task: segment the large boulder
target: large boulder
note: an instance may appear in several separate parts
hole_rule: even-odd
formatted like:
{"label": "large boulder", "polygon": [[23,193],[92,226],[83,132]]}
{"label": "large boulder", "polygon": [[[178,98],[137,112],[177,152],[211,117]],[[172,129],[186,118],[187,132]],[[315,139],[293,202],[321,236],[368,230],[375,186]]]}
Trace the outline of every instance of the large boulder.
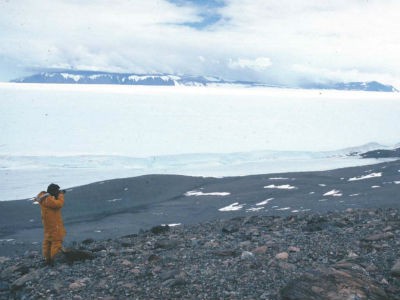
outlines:
{"label": "large boulder", "polygon": [[73,248],[64,248],[63,251],[58,254],[57,253],[56,261],[61,263],[65,262],[71,264],[75,262],[76,261],[81,261],[89,259],[93,259],[95,256],[91,251],[75,249]]}
{"label": "large boulder", "polygon": [[394,265],[391,269],[391,273],[393,276],[400,277],[400,259],[396,261]]}
{"label": "large boulder", "polygon": [[301,300],[305,299],[314,300],[320,299],[333,300],[345,300],[350,299],[367,300],[384,300],[389,299],[384,290],[383,290],[369,278],[368,273],[360,266],[355,263],[340,263],[329,268],[323,267],[306,272],[299,277],[289,282],[281,291],[282,300]]}

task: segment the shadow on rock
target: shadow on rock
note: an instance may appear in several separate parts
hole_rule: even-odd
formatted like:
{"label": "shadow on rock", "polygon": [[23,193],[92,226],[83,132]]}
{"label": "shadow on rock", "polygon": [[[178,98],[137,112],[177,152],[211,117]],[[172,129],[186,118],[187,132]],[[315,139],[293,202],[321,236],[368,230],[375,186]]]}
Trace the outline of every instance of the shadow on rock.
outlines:
{"label": "shadow on rock", "polygon": [[74,249],[75,248],[64,248],[60,255],[56,258],[56,262],[65,262],[69,264],[72,264],[77,261],[82,261],[95,258],[95,256],[91,251]]}
{"label": "shadow on rock", "polygon": [[388,300],[389,298],[384,291],[368,277],[368,273],[359,265],[348,262],[341,262],[330,268],[320,268],[305,272],[302,276],[291,281],[282,289],[281,294],[283,300],[294,300],[307,299],[311,300],[324,299],[328,300],[351,299],[355,299],[362,300],[366,299],[373,300]]}

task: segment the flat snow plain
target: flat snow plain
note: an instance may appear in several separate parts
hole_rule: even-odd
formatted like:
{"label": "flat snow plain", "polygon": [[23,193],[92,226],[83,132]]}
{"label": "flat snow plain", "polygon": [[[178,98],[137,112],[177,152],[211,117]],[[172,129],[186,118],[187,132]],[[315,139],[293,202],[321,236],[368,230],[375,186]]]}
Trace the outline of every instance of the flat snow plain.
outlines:
{"label": "flat snow plain", "polygon": [[[65,188],[108,179],[155,173],[209,176],[230,176],[281,172],[322,170],[367,164],[374,161],[342,156],[352,151],[366,151],[380,147],[370,142],[376,142],[391,147],[400,141],[400,93],[389,93],[233,87],[164,87],[89,85],[64,85],[0,83],[0,183],[0,200],[12,200],[32,197],[51,182],[56,182]],[[353,149],[349,148],[365,144],[369,145]]]}

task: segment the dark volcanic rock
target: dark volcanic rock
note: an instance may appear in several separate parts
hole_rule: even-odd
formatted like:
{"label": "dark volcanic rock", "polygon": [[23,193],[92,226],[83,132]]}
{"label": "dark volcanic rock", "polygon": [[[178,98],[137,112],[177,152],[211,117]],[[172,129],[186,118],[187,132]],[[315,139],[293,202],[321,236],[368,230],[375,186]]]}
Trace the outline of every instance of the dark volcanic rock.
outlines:
{"label": "dark volcanic rock", "polygon": [[391,270],[391,274],[394,276],[400,277],[400,259],[398,260],[397,260],[395,264],[392,268]]}
{"label": "dark volcanic rock", "polygon": [[85,245],[90,244],[94,242],[94,239],[88,238],[90,239],[86,239],[82,241],[82,245],[83,244]]}
{"label": "dark volcanic rock", "polygon": [[217,256],[222,257],[236,256],[239,254],[236,251],[232,250],[218,250],[216,251],[212,251],[213,254]]}
{"label": "dark volcanic rock", "polygon": [[0,281],[0,289],[1,293],[3,291],[8,291],[9,289],[9,284],[3,281]]}
{"label": "dark volcanic rock", "polygon": [[161,248],[162,249],[171,249],[176,248],[179,243],[180,242],[176,240],[164,239],[162,240],[160,240],[155,243],[154,248],[157,249]]}
{"label": "dark volcanic rock", "polygon": [[390,239],[394,238],[394,234],[390,232],[383,232],[385,233],[380,233],[374,234],[363,239],[365,241],[376,241]]}
{"label": "dark volcanic rock", "polygon": [[160,226],[156,226],[152,227],[150,231],[154,234],[159,234],[168,232],[170,228],[168,225],[158,225]]}
{"label": "dark volcanic rock", "polygon": [[366,275],[366,271],[358,265],[349,263],[347,264],[337,265],[330,268],[318,268],[305,273],[291,281],[286,287],[282,289],[281,295],[283,300],[301,300],[305,299],[314,300],[324,299],[328,300],[347,299],[359,299],[384,300],[389,299],[384,290],[375,283]]}
{"label": "dark volcanic rock", "polygon": [[396,148],[398,149],[388,150],[377,150],[369,151],[365,153],[362,153],[361,156],[363,158],[399,158],[400,156],[400,148]]}
{"label": "dark volcanic rock", "polygon": [[72,248],[66,248],[61,255],[64,255],[65,259],[67,263],[73,263],[77,261],[81,261],[89,259],[93,259],[95,257],[93,253],[91,251],[74,249]]}
{"label": "dark volcanic rock", "polygon": [[295,299],[387,299],[400,300],[400,214],[398,209],[370,209],[351,210],[321,214],[299,214],[286,217],[267,216],[263,215],[216,221],[189,226],[172,227],[166,232],[155,234],[149,231],[109,240],[94,240],[89,243],[75,243],[77,257],[68,263],[59,261],[52,268],[44,267],[42,258],[38,252],[31,252],[8,259],[2,256],[0,266],[0,299],[267,299],[272,300]]}
{"label": "dark volcanic rock", "polygon": [[24,275],[16,280],[12,283],[11,288],[12,290],[16,290],[21,288],[28,282],[33,281],[39,278],[39,276],[38,271],[33,271],[29,273]]}

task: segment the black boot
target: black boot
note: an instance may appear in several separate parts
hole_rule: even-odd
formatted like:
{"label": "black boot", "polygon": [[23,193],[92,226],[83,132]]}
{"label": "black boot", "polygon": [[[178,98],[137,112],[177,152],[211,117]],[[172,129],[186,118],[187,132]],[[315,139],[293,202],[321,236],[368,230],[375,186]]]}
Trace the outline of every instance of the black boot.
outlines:
{"label": "black boot", "polygon": [[43,267],[54,266],[54,261],[52,259],[48,259],[46,258],[42,265]]}
{"label": "black boot", "polygon": [[46,265],[52,267],[54,266],[54,260],[52,259],[46,259]]}

